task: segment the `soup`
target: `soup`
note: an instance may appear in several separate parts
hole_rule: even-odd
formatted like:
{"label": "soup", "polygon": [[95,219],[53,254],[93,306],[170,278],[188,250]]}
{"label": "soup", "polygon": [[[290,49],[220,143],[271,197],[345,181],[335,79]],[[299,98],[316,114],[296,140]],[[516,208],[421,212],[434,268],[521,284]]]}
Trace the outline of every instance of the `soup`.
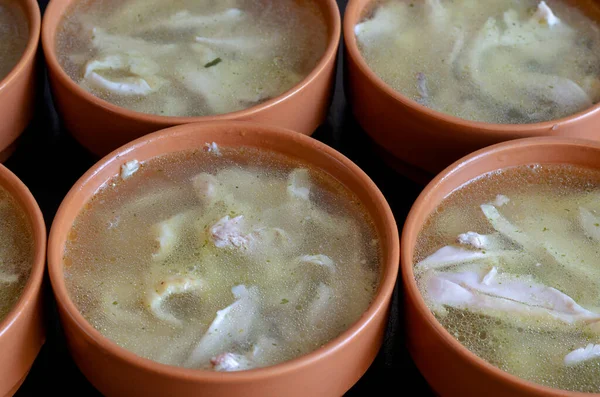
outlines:
{"label": "soup", "polygon": [[71,298],[85,318],[107,338],[138,355],[164,364],[216,371],[235,371],[273,365],[313,351],[337,336],[355,322],[368,307],[378,286],[380,274],[380,258],[377,234],[370,219],[355,196],[327,174],[314,169],[307,169],[292,159],[251,148],[220,148],[212,143],[205,150],[160,157],[140,164],[134,160],[123,165],[121,175],[108,182],[78,216],[70,232],[64,255],[66,285]]}
{"label": "soup", "polygon": [[0,80],[5,78],[19,61],[24,52],[28,42],[29,29],[27,20],[22,10],[16,1],[12,0],[0,0]]}
{"label": "soup", "polygon": [[475,354],[503,370],[525,379],[554,388],[585,392],[600,392],[600,171],[565,165],[534,165],[513,168],[488,174],[467,184],[450,194],[431,215],[418,237],[414,268],[418,286],[428,306],[448,332]]}
{"label": "soup", "polygon": [[25,212],[8,192],[4,188],[0,188],[0,321],[2,321],[17,302],[26,283],[30,273],[33,261],[34,249],[33,233],[29,221]]}
{"label": "soup", "polygon": [[575,8],[559,0],[540,1],[532,0],[452,0],[379,0],[363,21],[354,27],[359,49],[369,67],[390,87],[429,108],[464,119],[490,123],[511,124],[534,123],[562,118],[590,108],[600,100],[600,31],[597,23]]}
{"label": "soup", "polygon": [[57,54],[60,63],[68,75],[82,87],[97,96],[118,106],[139,112],[165,116],[203,116],[227,113],[242,110],[283,94],[304,79],[313,69],[324,53],[327,45],[327,26],[316,0],[218,0],[182,0],[176,1],[154,0],[111,0],[93,1],[83,0],[77,2],[63,21],[57,35]]}

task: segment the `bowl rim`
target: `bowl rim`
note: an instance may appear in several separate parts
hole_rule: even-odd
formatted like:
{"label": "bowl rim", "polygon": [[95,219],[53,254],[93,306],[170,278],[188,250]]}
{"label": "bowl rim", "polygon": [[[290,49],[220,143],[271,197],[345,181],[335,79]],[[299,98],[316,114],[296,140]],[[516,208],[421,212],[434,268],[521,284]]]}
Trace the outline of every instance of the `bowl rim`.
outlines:
{"label": "bowl rim", "polygon": [[[335,0],[314,0],[317,4],[322,3],[326,6],[323,8],[325,23],[330,29],[327,39],[327,47],[317,63],[308,75],[288,90],[275,97],[263,102],[247,108],[233,112],[213,115],[199,116],[163,116],[135,111],[119,106],[100,98],[85,90],[69,77],[58,61],[56,54],[56,35],[61,23],[71,7],[77,2],[83,0],[65,0],[64,2],[50,1],[44,13],[41,36],[47,67],[54,75],[71,93],[89,103],[126,119],[161,125],[175,125],[187,123],[206,122],[247,118],[268,110],[292,98],[308,88],[318,77],[325,73],[331,63],[335,62],[341,37],[341,18],[339,8]],[[64,10],[59,13],[61,6]]]}
{"label": "bowl rim", "polygon": [[354,31],[354,27],[379,0],[349,0],[344,16],[343,27],[344,44],[348,55],[361,72],[380,92],[409,109],[410,111],[455,127],[453,134],[465,135],[474,131],[498,138],[504,138],[508,135],[518,138],[536,136],[541,136],[565,126],[577,123],[600,113],[600,102],[576,113],[559,118],[540,122],[524,124],[505,124],[468,120],[426,107],[405,95],[393,89],[371,70],[360,52]]}
{"label": "bowl rim", "polygon": [[17,6],[21,8],[26,18],[29,25],[29,35],[26,47],[18,62],[4,78],[0,80],[0,93],[14,82],[24,71],[37,55],[41,29],[41,12],[37,0],[25,0],[20,2]]}
{"label": "bowl rim", "polygon": [[2,164],[0,164],[0,185],[8,192],[28,218],[34,243],[34,254],[31,262],[32,266],[26,283],[17,301],[10,310],[6,317],[0,321],[0,340],[8,333],[13,325],[22,319],[27,307],[36,303],[36,297],[40,292],[45,271],[47,240],[46,227],[43,215],[39,206],[28,187],[10,170]]}
{"label": "bowl rim", "polygon": [[[291,373],[310,366],[348,344],[371,323],[376,315],[387,308],[396,284],[399,268],[400,244],[398,228],[390,207],[382,193],[368,175],[344,155],[323,143],[312,138],[285,128],[244,121],[217,121],[209,123],[190,123],[167,128],[141,137],[115,150],[100,160],[77,181],[66,195],[58,210],[51,228],[48,247],[48,267],[50,279],[58,305],[62,307],[63,311],[77,327],[77,332],[84,333],[98,347],[117,359],[139,369],[173,379],[200,382],[218,383],[223,382],[238,384],[250,381],[263,380]],[[250,146],[261,147],[252,137],[252,132],[260,131],[262,141],[287,141],[291,144],[304,146],[321,156],[326,156],[328,162],[341,164],[354,179],[362,185],[374,201],[373,208],[369,213],[374,219],[381,217],[381,231],[386,234],[378,236],[387,249],[382,261],[382,275],[378,289],[370,305],[356,321],[342,333],[319,348],[305,355],[271,366],[249,370],[227,373],[186,368],[162,364],[139,356],[121,347],[104,336],[89,323],[81,314],[70,297],[65,284],[62,258],[65,236],[59,237],[58,224],[71,212],[72,202],[82,189],[97,172],[118,161],[121,156],[134,152],[145,145],[156,141],[177,139],[185,136],[202,134],[202,130],[227,129],[234,127],[238,131],[246,131],[250,134],[241,134]],[[95,183],[96,191],[101,185]]]}
{"label": "bowl rim", "polygon": [[[533,395],[538,395],[570,397],[585,397],[600,396],[600,393],[586,393],[569,391],[542,385],[516,376],[502,370],[476,355],[455,339],[441,324],[435,317],[426,304],[417,286],[413,269],[413,259],[408,256],[408,250],[403,248],[401,252],[401,273],[405,295],[405,305],[409,299],[418,313],[435,332],[443,344],[458,354],[463,361],[473,364],[489,376],[498,379],[503,383],[515,386]],[[600,154],[600,142],[568,137],[527,137],[498,143],[476,151],[458,160],[446,168],[433,179],[424,189],[415,201],[406,218],[401,235],[401,247],[414,247],[414,242],[409,241],[409,237],[417,237],[423,224],[416,221],[417,213],[421,207],[431,200],[434,193],[446,180],[462,170],[471,167],[481,159],[520,149],[533,147],[586,148],[591,148]],[[466,182],[455,187],[445,197],[464,186]],[[498,170],[514,167],[508,164],[494,169]],[[495,171],[487,171],[478,175],[484,175]],[[542,161],[532,161],[532,163],[545,163]],[[473,181],[476,177],[467,182]]]}

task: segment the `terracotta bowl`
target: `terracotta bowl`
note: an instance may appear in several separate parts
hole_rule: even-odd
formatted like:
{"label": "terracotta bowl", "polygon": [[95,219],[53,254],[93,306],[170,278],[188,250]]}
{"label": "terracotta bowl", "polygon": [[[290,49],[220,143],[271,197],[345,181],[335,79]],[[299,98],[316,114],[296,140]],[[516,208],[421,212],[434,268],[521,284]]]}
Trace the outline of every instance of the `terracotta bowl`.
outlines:
{"label": "terracotta bowl", "polygon": [[328,37],[329,42],[324,54],[312,72],[298,84],[286,92],[277,97],[244,110],[220,115],[200,117],[169,117],[146,114],[122,108],[96,97],[79,86],[64,71],[57,60],[55,44],[57,31],[64,15],[77,0],[51,1],[45,12],[42,33],[42,43],[48,67],[49,77],[56,106],[67,129],[83,146],[96,155],[103,156],[114,149],[146,134],[165,128],[186,123],[228,120],[244,120],[258,122],[288,128],[306,135],[311,135],[325,119],[331,101],[335,76],[335,68],[340,37],[341,26],[339,10],[335,0],[318,0],[329,28]]}
{"label": "terracotta bowl", "polygon": [[[178,126],[143,137],[107,155],[84,175],[69,192],[60,207],[52,225],[49,243],[49,273],[69,348],[76,363],[91,383],[104,394],[110,396],[245,396],[303,396],[341,396],[363,375],[378,353],[387,321],[391,296],[395,284],[399,260],[399,237],[393,215],[383,195],[365,173],[339,152],[309,137],[281,128],[245,122],[213,122]],[[107,180],[119,173],[120,167],[124,162],[135,159],[141,162],[164,154],[204,147],[205,142],[213,142],[226,147],[256,147],[290,156],[330,174],[354,192],[365,205],[374,222],[381,241],[382,255],[382,280],[373,302],[359,320],[338,337],[312,353],[275,366],[247,371],[231,373],[221,373],[168,366],[144,359],[120,347],[104,337],[83,318],[70,298],[64,282],[63,254],[69,230],[81,209]]]}
{"label": "terracotta bowl", "polygon": [[[359,51],[353,27],[371,10],[374,0],[350,0],[344,15],[343,30],[345,46],[345,75],[348,99],[355,117],[361,126],[377,144],[386,150],[393,157],[396,168],[416,168],[410,174],[417,174],[417,179],[427,179],[427,173],[432,177],[453,162],[473,151],[492,144],[512,139],[539,136],[566,136],[600,140],[600,131],[597,127],[600,122],[600,103],[580,113],[552,121],[530,124],[497,124],[469,121],[430,109],[403,95],[391,88],[371,70]],[[584,0],[572,0],[594,19],[600,20],[600,9],[595,2]]]}
{"label": "terracotta bowl", "polygon": [[417,237],[425,221],[444,198],[465,183],[486,173],[510,167],[535,163],[542,164],[569,164],[594,168],[600,170],[600,143],[564,137],[539,137],[522,139],[497,144],[475,152],[449,166],[428,185],[415,202],[406,220],[402,234],[401,267],[404,291],[408,349],[417,366],[431,386],[441,396],[531,397],[536,396],[591,396],[595,394],[575,393],[544,387],[509,374],[493,366],[469,351],[444,329],[428,308],[417,287],[413,270],[413,260]]}
{"label": "terracotta bowl", "polygon": [[0,162],[4,162],[14,151],[16,139],[20,136],[31,120],[33,115],[35,95],[37,84],[37,53],[40,35],[41,21],[40,9],[36,0],[23,0],[18,2],[22,8],[29,25],[29,39],[25,50],[19,61],[7,76],[0,81],[0,102],[2,109],[0,116]]}
{"label": "terracotta bowl", "polygon": [[12,396],[23,383],[45,340],[45,331],[43,314],[42,289],[45,265],[46,251],[46,230],[44,220],[39,207],[29,190],[12,172],[0,164],[0,185],[12,195],[27,214],[32,227],[35,247],[31,273],[19,300],[5,318],[0,323],[0,396]]}

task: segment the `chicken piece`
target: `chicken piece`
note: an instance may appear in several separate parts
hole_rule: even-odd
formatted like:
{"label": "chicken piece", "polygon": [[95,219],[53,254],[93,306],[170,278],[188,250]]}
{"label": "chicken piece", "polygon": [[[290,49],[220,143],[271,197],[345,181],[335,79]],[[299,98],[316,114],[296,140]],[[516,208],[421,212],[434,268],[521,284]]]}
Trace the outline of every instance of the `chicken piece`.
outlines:
{"label": "chicken piece", "polygon": [[564,364],[567,366],[572,366],[588,361],[600,358],[600,345],[596,344],[589,344],[583,348],[579,348],[567,354],[564,358]]}
{"label": "chicken piece", "polygon": [[297,262],[301,264],[303,263],[314,264],[326,268],[332,272],[335,272],[336,270],[335,264],[332,259],[325,255],[320,254],[318,255],[304,255],[297,258]]}
{"label": "chicken piece", "polygon": [[253,368],[254,366],[246,356],[238,354],[226,352],[218,355],[210,360],[212,366],[215,371],[226,372],[245,370]]}
{"label": "chicken piece", "polygon": [[469,231],[469,232],[458,235],[457,241],[461,244],[465,245],[469,245],[475,248],[480,249],[485,248],[488,243],[488,236],[482,235],[475,232]]}
{"label": "chicken piece", "polygon": [[158,244],[158,249],[152,256],[154,260],[163,260],[172,253],[175,248],[178,241],[181,230],[184,226],[185,222],[188,217],[189,213],[180,213],[164,221],[157,224],[152,227],[152,232],[156,237],[156,241]]}
{"label": "chicken piece", "polygon": [[288,193],[291,197],[300,199],[304,200],[308,200],[309,198],[311,186],[311,181],[309,171],[306,169],[295,169],[289,174],[288,179],[288,185],[287,189]]}
{"label": "chicken piece", "polygon": [[205,206],[211,206],[214,202],[217,197],[218,187],[218,183],[217,179],[213,175],[206,173],[202,173],[195,176],[191,179],[193,187],[197,197],[203,202]]}
{"label": "chicken piece", "polygon": [[232,288],[232,292],[236,300],[235,302],[223,309],[218,311],[215,318],[207,331],[202,337],[184,364],[185,367],[200,367],[209,363],[211,359],[216,357],[224,352],[230,352],[234,346],[245,343],[248,335],[251,331],[259,309],[258,301],[259,301],[258,289],[254,287],[247,288],[243,285],[239,285]]}
{"label": "chicken piece", "polygon": [[[145,96],[161,88],[166,81],[156,75],[159,70],[159,66],[152,60],[136,52],[132,52],[128,54],[113,54],[104,56],[98,59],[94,59],[86,64],[83,79],[89,85],[95,88],[109,91],[119,95],[132,96]],[[122,71],[123,77],[106,77],[101,74],[105,72],[115,73],[117,71]]]}
{"label": "chicken piece", "polygon": [[432,271],[425,276],[426,295],[438,312],[444,313],[443,305],[461,309],[466,309],[486,315],[503,317],[501,318],[520,316],[522,321],[534,320],[556,321],[568,324],[581,323],[585,324],[600,321],[600,315],[584,308],[579,305],[571,298],[557,289],[539,283],[530,276],[516,276],[506,273],[500,275],[495,267],[488,272],[470,271],[452,273],[436,272]]}
{"label": "chicken piece", "polygon": [[146,303],[153,315],[162,320],[179,326],[182,322],[170,313],[164,310],[163,305],[164,301],[173,295],[202,291],[204,288],[204,284],[202,280],[188,277],[174,276],[176,277],[170,277],[157,283],[152,290],[147,293],[145,297]]}
{"label": "chicken piece", "polygon": [[551,27],[555,25],[560,23],[560,19],[556,17],[552,11],[548,6],[545,1],[541,1],[538,5],[537,9],[532,18],[540,23],[544,23]]}
{"label": "chicken piece", "polygon": [[184,30],[196,28],[203,28],[226,23],[234,24],[240,21],[246,16],[245,12],[237,8],[231,8],[223,11],[205,15],[192,14],[187,10],[183,10],[176,13],[167,19],[159,22],[154,22],[134,28],[133,33],[142,33],[148,31],[155,31],[159,29],[178,30]]}
{"label": "chicken piece", "polygon": [[475,251],[467,250],[459,247],[451,246],[444,246],[415,265],[415,270],[422,271],[428,269],[437,269],[454,265],[474,262],[480,260],[487,260],[495,258],[508,257],[518,257],[523,256],[518,250],[497,250]]}
{"label": "chicken piece", "polygon": [[140,167],[140,165],[139,161],[134,159],[125,163],[121,166],[120,177],[124,180],[128,178],[138,171]]}
{"label": "chicken piece", "polygon": [[397,30],[399,26],[405,26],[410,16],[408,9],[408,4],[404,2],[390,2],[382,6],[377,8],[371,18],[354,26],[354,32],[358,41],[363,45],[368,45],[373,43],[380,38],[393,35]]}
{"label": "chicken piece", "polygon": [[589,210],[585,208],[581,207],[579,208],[580,214],[580,223],[585,233],[588,237],[600,242],[600,216],[597,216]]}
{"label": "chicken piece", "polygon": [[328,313],[332,304],[335,302],[333,289],[329,286],[323,283],[320,283],[317,288],[314,300],[311,302],[307,317],[308,321],[315,326],[320,327],[325,327],[328,320]]}
{"label": "chicken piece", "polygon": [[497,207],[500,207],[505,205],[509,203],[510,201],[510,200],[507,196],[499,194],[498,194],[495,199],[495,200],[491,203]]}
{"label": "chicken piece", "polygon": [[242,214],[234,218],[231,218],[227,215],[221,219],[210,228],[211,237],[216,247],[221,248],[248,248],[251,237],[248,235],[243,234],[241,230],[244,218]]}

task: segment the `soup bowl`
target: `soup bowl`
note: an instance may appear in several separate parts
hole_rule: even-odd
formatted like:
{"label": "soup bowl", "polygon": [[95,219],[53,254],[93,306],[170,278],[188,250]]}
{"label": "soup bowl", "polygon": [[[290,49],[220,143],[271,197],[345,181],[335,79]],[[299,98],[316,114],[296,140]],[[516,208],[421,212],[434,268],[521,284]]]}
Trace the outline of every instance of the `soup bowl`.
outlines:
{"label": "soup bowl", "polygon": [[43,283],[46,253],[46,228],[41,211],[30,191],[12,172],[0,164],[0,185],[12,196],[25,212],[30,223],[34,241],[34,253],[32,266],[29,278],[17,302],[8,314],[0,323],[0,369],[0,396],[12,396],[23,383],[45,340],[45,331],[43,309]]}
{"label": "soup bowl", "polygon": [[[382,194],[364,172],[337,151],[309,137],[281,128],[246,122],[214,122],[177,126],[142,137],[107,155],[85,174],[68,193],[58,211],[51,229],[49,244],[49,273],[69,349],[75,361],[89,381],[105,395],[158,396],[174,395],[239,396],[341,396],[363,375],[374,359],[381,345],[398,268],[399,254],[399,241],[397,227],[390,209]],[[287,362],[269,367],[231,373],[225,373],[188,369],[160,364],[140,357],[120,347],[106,338],[84,319],[70,297],[64,279],[63,255],[70,228],[80,211],[106,181],[119,174],[121,165],[135,159],[141,162],[166,154],[201,148],[211,141],[222,147],[253,147],[285,155],[328,173],[357,195],[372,218],[381,242],[382,273],[380,285],[369,307],[357,321],[338,337],[313,352]]]}
{"label": "soup bowl", "polygon": [[37,83],[37,56],[41,25],[41,16],[39,6],[36,0],[24,0],[18,2],[24,13],[29,25],[29,36],[26,48],[19,61],[5,78],[0,81],[0,102],[2,109],[0,116],[0,162],[4,162],[15,150],[17,139],[32,119],[34,108]]}
{"label": "soup bowl", "polygon": [[[419,180],[429,180],[448,165],[471,152],[489,145],[512,139],[541,136],[564,136],[600,140],[597,125],[600,121],[600,103],[585,110],[567,117],[549,121],[529,124],[496,124],[466,120],[428,108],[395,90],[374,73],[361,54],[356,39],[354,28],[368,13],[376,2],[372,0],[350,0],[344,14],[343,29],[345,48],[344,56],[346,93],[354,115],[361,126],[384,152],[386,157],[394,167],[415,176]],[[594,1],[572,1],[594,20],[600,20],[600,10]]]}
{"label": "soup bowl", "polygon": [[335,0],[318,0],[328,28],[327,38],[328,42],[325,52],[313,70],[300,82],[289,90],[274,98],[243,110],[219,115],[196,117],[170,117],[147,114],[133,111],[114,105],[95,96],[82,88],[69,77],[58,62],[56,51],[56,38],[61,22],[71,6],[80,0],[53,1],[49,4],[45,13],[42,31],[42,43],[48,67],[49,77],[55,103],[66,128],[83,146],[96,155],[103,156],[122,145],[146,134],[161,129],[186,123],[228,120],[241,120],[258,122],[287,128],[310,136],[320,124],[325,120],[332,96],[336,62],[341,30],[340,14]]}
{"label": "soup bowl", "polygon": [[468,182],[484,174],[510,167],[531,164],[567,164],[600,170],[600,143],[573,138],[555,137],[536,137],[503,142],[475,152],[454,163],[433,179],[416,200],[408,215],[402,233],[401,272],[404,291],[408,349],[417,366],[433,389],[441,396],[479,396],[484,395],[492,397],[513,396],[589,396],[591,394],[568,392],[539,385],[522,379],[501,370],[475,355],[455,339],[435,318],[418,289],[413,268],[417,238],[428,217],[447,196]]}

